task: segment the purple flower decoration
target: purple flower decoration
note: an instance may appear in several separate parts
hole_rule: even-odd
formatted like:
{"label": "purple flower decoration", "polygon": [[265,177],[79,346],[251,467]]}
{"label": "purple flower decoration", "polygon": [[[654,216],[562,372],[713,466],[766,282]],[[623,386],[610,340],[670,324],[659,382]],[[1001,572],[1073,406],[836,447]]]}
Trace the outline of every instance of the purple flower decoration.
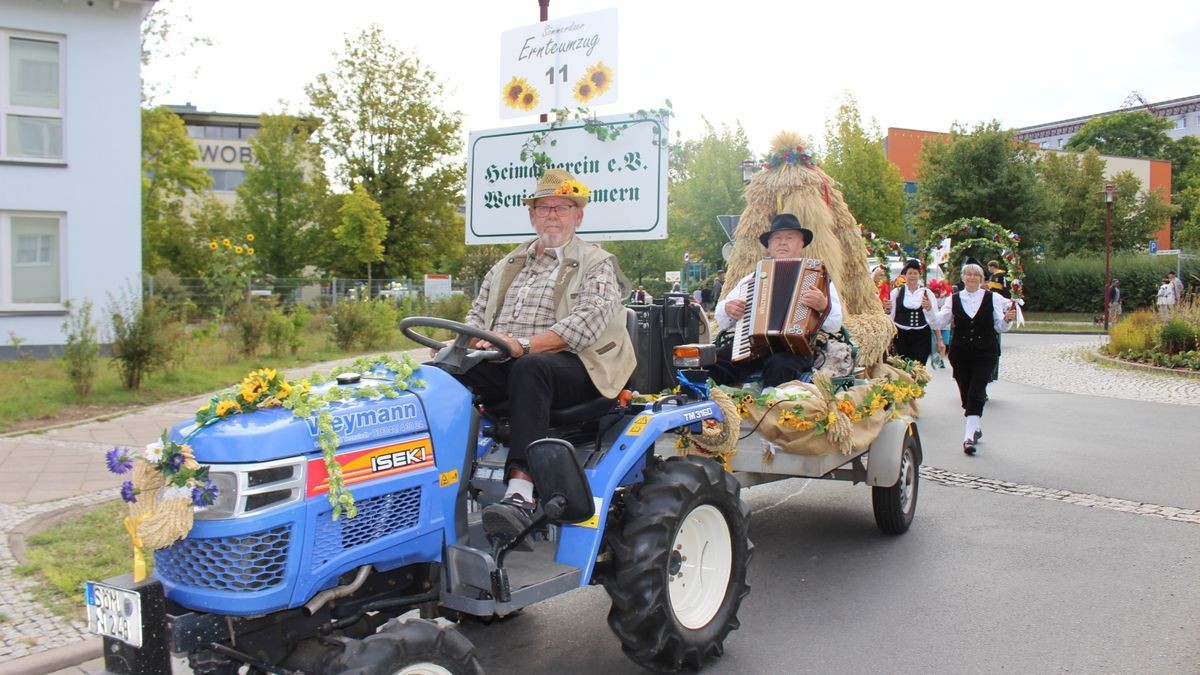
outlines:
{"label": "purple flower decoration", "polygon": [[131,481],[126,481],[122,484],[120,493],[123,500],[128,503],[134,503],[137,501],[136,496],[136,492]]}
{"label": "purple flower decoration", "polygon": [[192,500],[194,505],[200,507],[212,505],[220,491],[215,484],[209,483],[202,488],[193,488],[192,493]]}
{"label": "purple flower decoration", "polygon": [[178,473],[182,467],[185,460],[182,452],[174,452],[168,459],[164,468],[164,473],[169,474],[167,475]]}
{"label": "purple flower decoration", "polygon": [[133,466],[132,458],[129,454],[129,449],[125,448],[115,447],[106,453],[106,462],[108,470],[115,474],[124,474],[131,470]]}

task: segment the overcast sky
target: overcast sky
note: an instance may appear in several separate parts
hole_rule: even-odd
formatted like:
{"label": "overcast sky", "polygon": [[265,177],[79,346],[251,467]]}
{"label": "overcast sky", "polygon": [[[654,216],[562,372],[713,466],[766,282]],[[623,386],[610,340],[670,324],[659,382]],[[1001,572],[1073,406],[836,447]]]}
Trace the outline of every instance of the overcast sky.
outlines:
{"label": "overcast sky", "polygon": [[[1012,0],[1002,3],[912,1],[883,3],[752,0],[706,3],[659,0],[550,0],[551,19],[615,7],[618,12],[618,102],[598,109],[605,116],[658,107],[670,98],[676,114],[671,129],[693,139],[703,134],[703,122],[744,125],[755,155],[767,153],[770,139],[781,130],[800,132],[820,144],[825,126],[844,91],[855,95],[865,119],[875,118],[880,128],[897,127],[945,131],[956,121],[970,124],[997,119],[1006,127],[1018,127],[1116,109],[1134,89],[1152,102],[1200,94],[1200,2],[1147,0],[1121,4],[1126,12],[1100,8],[1107,3],[1077,0]],[[396,47],[421,59],[445,83],[447,107],[463,112],[464,144],[468,132],[537,122],[535,118],[502,120],[498,111],[500,35],[505,30],[538,22],[537,0],[459,0],[455,2],[396,0],[159,0],[171,15],[191,14],[191,25],[176,23],[182,31],[210,38],[214,44],[149,66],[145,76],[161,85],[157,103],[191,103],[203,111],[254,113],[305,110],[304,85],[331,68],[345,38],[376,22]]]}

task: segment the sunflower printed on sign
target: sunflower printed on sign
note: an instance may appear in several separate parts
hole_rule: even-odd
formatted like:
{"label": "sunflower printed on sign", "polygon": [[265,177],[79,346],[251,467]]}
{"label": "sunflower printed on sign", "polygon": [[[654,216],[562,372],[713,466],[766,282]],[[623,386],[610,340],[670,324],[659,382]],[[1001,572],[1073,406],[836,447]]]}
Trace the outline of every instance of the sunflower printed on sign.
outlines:
{"label": "sunflower printed on sign", "polygon": [[530,111],[537,107],[539,100],[537,89],[530,87],[522,93],[518,102],[517,107],[527,111]]}
{"label": "sunflower printed on sign", "polygon": [[605,94],[611,88],[613,81],[613,71],[601,61],[586,70],[585,78],[593,85],[597,96]]}
{"label": "sunflower printed on sign", "polygon": [[597,95],[597,90],[586,77],[576,83],[574,90],[574,96],[580,103],[586,103]]}
{"label": "sunflower printed on sign", "polygon": [[[524,78],[514,76],[506,86],[502,89],[502,97],[505,105],[511,108],[519,108],[523,107],[522,100],[526,93],[532,90],[531,84]],[[533,90],[533,91],[536,98],[536,90]]]}

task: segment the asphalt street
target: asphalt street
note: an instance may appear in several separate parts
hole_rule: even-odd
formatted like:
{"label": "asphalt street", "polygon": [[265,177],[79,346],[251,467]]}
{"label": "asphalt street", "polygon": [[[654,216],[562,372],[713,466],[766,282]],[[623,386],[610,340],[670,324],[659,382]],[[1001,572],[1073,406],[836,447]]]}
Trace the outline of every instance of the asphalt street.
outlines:
{"label": "asphalt street", "polygon": [[[937,370],[922,404],[920,423],[927,474],[921,482],[916,519],[908,534],[886,537],[874,527],[868,486],[800,478],[751,488],[743,496],[752,508],[751,535],[757,549],[748,574],[752,588],[740,611],[741,627],[727,638],[725,655],[703,671],[710,673],[834,673],[925,672],[986,673],[1200,673],[1200,523],[1169,520],[1170,508],[1200,509],[1200,415],[1195,407],[1058,392],[1005,380],[993,384],[983,421],[984,435],[976,457],[962,454],[962,414],[949,370]],[[609,601],[602,588],[586,588],[529,608],[521,615],[488,626],[464,625],[489,673],[645,673],[625,657],[606,623]],[[1067,340],[1061,336],[1014,336],[1005,342],[1013,352]],[[1018,485],[1008,493],[995,490],[1004,482]],[[1131,377],[1119,370],[1099,377]],[[952,474],[956,481],[930,480]]]}
{"label": "asphalt street", "polygon": [[[1200,673],[1200,410],[1200,381],[1098,367],[1080,356],[1095,337],[1007,335],[1000,381],[992,385],[977,456],[962,454],[962,414],[949,370],[935,370],[918,420],[925,455],[915,521],[907,534],[883,536],[874,523],[869,486],[794,478],[742,491],[753,512],[750,533],[756,550],[747,575],[752,588],[739,613],[741,625],[725,642],[725,654],[704,668],[704,673]],[[538,604],[502,621],[461,624],[489,674],[647,673],[625,657],[606,622],[610,602],[603,588],[590,586]],[[92,674],[103,670],[98,659],[60,672]]]}

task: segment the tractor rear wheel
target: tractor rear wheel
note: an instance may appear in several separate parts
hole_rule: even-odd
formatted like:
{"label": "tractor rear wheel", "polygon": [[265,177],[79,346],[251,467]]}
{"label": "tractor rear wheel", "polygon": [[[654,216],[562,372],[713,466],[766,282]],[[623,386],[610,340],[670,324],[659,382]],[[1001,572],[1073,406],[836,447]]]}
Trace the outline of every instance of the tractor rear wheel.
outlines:
{"label": "tractor rear wheel", "polygon": [[746,569],[754,549],[748,537],[749,508],[739,499],[740,486],[736,479],[713,460],[696,457],[674,457],[646,469],[644,481],[623,493],[624,518],[608,534],[613,557],[613,572],[604,585],[612,600],[608,621],[630,659],[652,670],[672,672],[684,667],[698,669],[707,661],[722,654],[725,636],[740,625],[736,613],[747,592]]}

